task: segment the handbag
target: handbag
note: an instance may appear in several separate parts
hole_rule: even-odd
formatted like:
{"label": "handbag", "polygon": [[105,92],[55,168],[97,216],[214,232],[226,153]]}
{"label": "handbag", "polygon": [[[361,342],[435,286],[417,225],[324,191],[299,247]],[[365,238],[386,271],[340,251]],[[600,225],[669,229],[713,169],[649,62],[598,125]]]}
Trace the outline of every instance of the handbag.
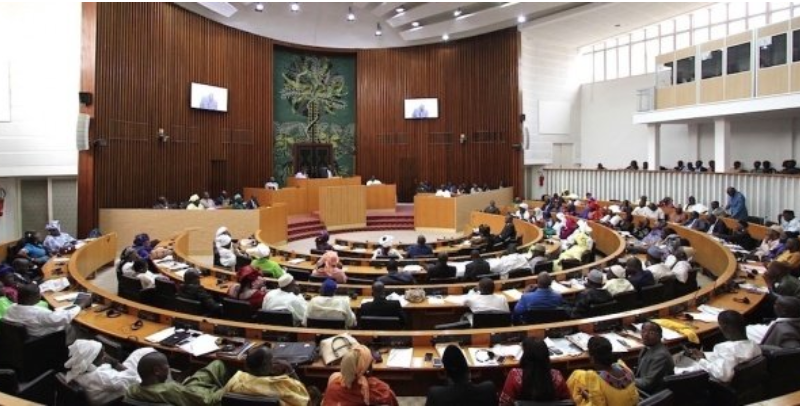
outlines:
{"label": "handbag", "polygon": [[328,366],[339,361],[352,350],[354,346],[358,345],[358,341],[348,334],[342,334],[320,341],[320,354],[325,365]]}
{"label": "handbag", "polygon": [[410,289],[405,291],[404,297],[408,302],[413,303],[421,303],[425,301],[425,291],[422,289],[416,288],[418,289]]}
{"label": "handbag", "polygon": [[282,360],[294,366],[309,364],[316,360],[317,356],[317,345],[312,342],[281,342],[273,344],[272,349],[273,355],[273,359]]}

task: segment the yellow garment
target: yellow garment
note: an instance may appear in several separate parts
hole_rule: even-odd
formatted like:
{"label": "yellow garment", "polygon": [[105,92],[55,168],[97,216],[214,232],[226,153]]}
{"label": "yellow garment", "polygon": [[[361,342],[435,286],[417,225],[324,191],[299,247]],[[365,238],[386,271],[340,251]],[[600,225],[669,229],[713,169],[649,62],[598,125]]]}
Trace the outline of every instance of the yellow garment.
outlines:
{"label": "yellow garment", "polygon": [[784,263],[790,267],[790,269],[796,269],[800,267],[800,252],[791,252],[787,250],[780,254],[775,261]]}
{"label": "yellow garment", "polygon": [[681,322],[676,321],[667,319],[653,319],[652,321],[660,326],[677,332],[685,336],[691,343],[698,344],[700,343],[699,339],[696,333],[692,327]]}
{"label": "yellow garment", "polygon": [[561,269],[561,261],[567,259],[581,260],[583,253],[590,249],[589,246],[591,239],[586,233],[581,232],[577,232],[574,236],[575,244],[567,250],[560,254],[559,258],[554,263],[554,270],[557,271]]}
{"label": "yellow garment", "polygon": [[254,396],[261,396],[279,398],[281,406],[307,406],[310,398],[305,386],[300,382],[285,375],[276,376],[258,377],[242,371],[239,371],[230,379],[224,388],[224,392]]}
{"label": "yellow garment", "polygon": [[[623,389],[618,389],[610,385],[601,378],[597,371],[591,370],[576,370],[571,375],[567,382],[567,384],[573,400],[577,406],[636,406],[639,401],[638,391],[633,381]],[[627,370],[628,368],[621,360],[617,363]]]}

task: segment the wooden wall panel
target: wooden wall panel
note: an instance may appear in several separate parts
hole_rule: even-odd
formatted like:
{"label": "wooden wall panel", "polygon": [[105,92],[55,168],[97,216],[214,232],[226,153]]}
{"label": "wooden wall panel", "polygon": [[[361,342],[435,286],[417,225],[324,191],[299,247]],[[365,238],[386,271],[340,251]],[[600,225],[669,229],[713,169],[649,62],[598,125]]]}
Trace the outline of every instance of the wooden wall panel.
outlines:
{"label": "wooden wall panel", "polygon": [[319,215],[321,220],[325,225],[328,230],[346,230],[350,229],[363,228],[367,226],[366,217],[366,186],[348,185],[350,186],[324,186],[318,188],[319,197],[326,200],[320,203]]}
{"label": "wooden wall panel", "polygon": [[[514,147],[521,143],[520,100],[518,77],[520,38],[516,29],[509,29],[478,37],[447,43],[405,48],[358,51],[357,62],[358,93],[357,148],[357,172],[365,177],[376,175],[383,183],[397,183],[399,201],[411,201],[416,180],[428,180],[437,185],[448,181],[497,185],[501,179],[520,192],[522,181],[521,152]],[[434,97],[439,99],[439,119],[404,120],[404,98]],[[466,134],[466,144],[459,143],[459,135]]]}

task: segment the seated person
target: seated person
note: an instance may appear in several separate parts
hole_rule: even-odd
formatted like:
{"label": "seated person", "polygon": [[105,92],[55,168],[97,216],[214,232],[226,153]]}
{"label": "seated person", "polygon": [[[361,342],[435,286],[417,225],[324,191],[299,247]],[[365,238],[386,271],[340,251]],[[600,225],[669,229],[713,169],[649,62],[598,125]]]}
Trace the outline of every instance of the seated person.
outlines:
{"label": "seated person", "polygon": [[14,303],[18,303],[18,284],[13,268],[5,264],[1,264],[0,267],[0,284],[3,295]]}
{"label": "seated person", "polygon": [[473,384],[470,380],[470,374],[469,367],[462,351],[458,346],[448,345],[442,356],[442,363],[450,383],[445,386],[434,386],[429,389],[425,406],[494,406],[498,405],[498,397],[494,383],[490,381],[485,381],[479,384]]}
{"label": "seated person", "polygon": [[526,221],[530,221],[531,219],[531,215],[529,211],[529,206],[526,202],[521,202],[518,206],[518,210],[513,213],[513,217],[519,219]]}
{"label": "seated person", "polygon": [[699,213],[695,211],[696,212],[689,212],[690,217],[684,225],[685,227],[702,232],[705,232],[709,229],[709,225],[707,221],[701,217]]}
{"label": "seated person", "polygon": [[549,261],[545,255],[546,253],[546,249],[544,245],[539,244],[532,246],[529,250],[530,253],[529,256],[528,264],[532,272],[535,272],[537,265],[545,263]]}
{"label": "seated person", "polygon": [[711,378],[724,383],[730,383],[734,376],[735,367],[761,355],[761,349],[756,342],[748,340],[746,332],[746,322],[742,314],[732,310],[725,310],[718,315],[719,328],[726,340],[715,345],[712,352],[707,353],[697,350],[691,351],[691,357],[698,362],[694,365],[686,368],[684,372],[700,369],[705,370]]}
{"label": "seated person", "polygon": [[246,202],[245,207],[248,210],[254,210],[259,209],[260,205],[255,195],[251,195],[250,199]]}
{"label": "seated person", "polygon": [[704,214],[708,212],[708,208],[705,205],[697,203],[695,196],[689,196],[685,209],[686,212],[691,213],[696,212],[699,214]]}
{"label": "seated person", "polygon": [[723,221],[713,214],[707,215],[708,228],[705,233],[715,237],[722,238],[726,237],[730,231]]}
{"label": "seated person", "polygon": [[215,315],[221,313],[222,307],[202,285],[200,281],[200,272],[193,268],[189,268],[184,274],[183,284],[179,289],[177,296],[183,298],[200,302],[204,313],[210,315]]}
{"label": "seated person", "polygon": [[324,253],[317,262],[314,270],[312,273],[313,276],[322,277],[333,279],[337,283],[347,283],[347,277],[342,268],[342,265],[336,251],[331,250]]}
{"label": "seated person", "polygon": [[309,393],[303,383],[297,380],[290,365],[282,362],[274,362],[272,351],[265,346],[259,346],[248,353],[245,363],[245,371],[238,371],[227,383],[223,389],[225,393],[229,393],[252,396],[275,398],[280,399],[280,406],[307,406],[310,399]]}
{"label": "seated person", "polygon": [[471,262],[466,265],[464,275],[464,281],[468,281],[471,282],[476,281],[479,275],[491,274],[491,271],[489,263],[481,257],[479,249],[473,249],[471,252]]}
{"label": "seated person", "polygon": [[12,261],[13,269],[18,280],[22,283],[40,283],[43,277],[41,269],[30,260],[23,258],[17,258]]}
{"label": "seated person", "polygon": [[778,296],[773,306],[774,312],[777,318],[768,324],[747,325],[746,329],[746,333],[749,340],[761,345],[763,349],[770,348],[793,349],[800,348],[800,299],[792,296]]}
{"label": "seated person", "polygon": [[527,337],[522,343],[523,354],[519,362],[519,368],[512,369],[507,376],[499,401],[499,406],[514,406],[516,401],[554,402],[553,401],[570,399],[571,396],[565,380],[560,371],[551,368],[549,349],[541,338]]}
{"label": "seated person", "polygon": [[273,175],[265,185],[265,189],[272,190],[279,190],[279,185],[274,176]]}
{"label": "seated person", "polygon": [[612,352],[612,346],[609,340],[600,336],[592,336],[588,342],[588,352],[596,370],[575,370],[568,379],[567,384],[576,405],[585,406],[634,406],[638,404],[639,398],[633,373],[621,360],[617,361],[615,356]]}
{"label": "seated person", "polygon": [[320,290],[320,295],[313,297],[308,303],[305,314],[305,318],[302,325],[307,325],[307,319],[310,318],[344,320],[346,328],[351,328],[356,324],[356,319],[355,315],[350,307],[350,300],[348,296],[334,296],[338,284],[332,279],[325,279]]}
{"label": "seated person", "polygon": [[603,289],[604,279],[603,273],[593,268],[588,274],[585,285],[586,289],[578,293],[575,302],[572,313],[572,317],[577,318],[592,316],[591,310],[591,306],[610,302],[613,298],[609,291]]}
{"label": "seated person", "polygon": [[412,285],[417,283],[413,275],[407,272],[398,272],[398,262],[394,259],[390,259],[386,266],[387,274],[383,276],[379,277],[377,281],[382,283],[385,285]]}
{"label": "seated person", "polygon": [[267,292],[265,285],[265,280],[260,275],[257,270],[250,266],[243,266],[237,273],[237,283],[233,285],[228,289],[227,294],[230,298],[249,302],[250,306],[256,310],[261,309],[263,304],[264,298]]}
{"label": "seated person", "polygon": [[781,247],[781,236],[783,233],[783,229],[777,225],[772,225],[759,246],[752,252],[752,258],[762,261],[770,260],[770,256],[772,255],[773,251]]}
{"label": "seated person", "polygon": [[494,200],[489,201],[489,206],[488,206],[482,211],[485,213],[493,214],[497,215],[501,214],[501,212],[499,208],[498,209]]}
{"label": "seated person", "polygon": [[664,389],[664,377],[670,375],[674,374],[674,362],[672,356],[666,347],[662,342],[662,331],[661,326],[653,322],[648,321],[643,324],[641,330],[642,342],[645,346],[640,353],[635,378],[637,388],[649,394],[653,394]]}
{"label": "seated person", "polygon": [[394,236],[385,235],[378,239],[378,247],[372,255],[372,260],[383,258],[387,258],[402,259],[403,256],[400,251],[392,247],[392,243],[394,240]]}
{"label": "seated person", "polygon": [[251,266],[257,269],[265,276],[275,278],[279,278],[283,276],[284,272],[280,265],[277,262],[270,260],[271,249],[266,244],[260,243],[256,248],[248,250],[248,254],[252,257]]}
{"label": "seated person", "polygon": [[170,379],[170,367],[167,357],[159,352],[151,352],[140,359],[137,369],[142,382],[129,387],[126,394],[126,398],[142,402],[180,406],[204,406],[219,405],[224,392],[220,390],[224,387],[231,375],[222,361],[215,360],[181,383],[174,381]]}
{"label": "seated person", "polygon": [[558,259],[554,263],[554,270],[559,271],[561,268],[561,262],[566,259],[581,260],[585,252],[592,250],[594,242],[590,235],[591,230],[586,222],[582,220],[578,226],[578,230],[564,243],[563,247],[566,247],[566,250],[560,254]]}
{"label": "seated person", "polygon": [[247,209],[247,205],[245,203],[241,194],[238,193],[234,195],[234,196],[231,208],[235,210],[243,210]]}
{"label": "seated person", "polygon": [[366,186],[379,185],[380,185],[383,183],[379,180],[373,175],[366,183]]}
{"label": "seated person", "polygon": [[603,289],[609,292],[612,297],[624,292],[634,291],[635,288],[627,278],[625,269],[619,265],[612,265],[606,272],[606,280]]}
{"label": "seated person", "polygon": [[[7,297],[3,293],[2,289],[0,289],[0,319],[4,318],[9,308],[15,304]],[[44,309],[49,310],[49,305],[45,300],[40,300],[36,305]]]}
{"label": "seated person", "polygon": [[121,363],[105,354],[102,344],[94,340],[84,340],[78,339],[69,348],[69,358],[65,365],[66,370],[65,379],[67,383],[74,381],[85,391],[87,399],[91,405],[105,405],[125,395],[126,390],[133,385],[140,383],[139,376],[137,370],[141,358],[156,351],[151,348],[141,348],[131,353],[125,361]]}
{"label": "seated person", "polygon": [[497,312],[510,313],[509,305],[505,296],[501,294],[494,294],[495,286],[493,280],[484,278],[479,281],[477,288],[479,293],[475,293],[475,290],[471,290],[464,300],[464,305],[470,309],[471,313],[466,314],[468,319],[472,324],[472,314],[484,312]]}
{"label": "seated person", "polygon": [[142,287],[142,290],[155,289],[155,283],[156,279],[162,275],[153,273],[148,270],[148,265],[146,261],[142,260],[136,260],[133,264],[132,268],[135,276],[139,281]]}
{"label": "seated person", "polygon": [[329,244],[330,236],[327,230],[323,230],[317,238],[315,238],[315,250],[323,251],[333,250],[333,246]]}
{"label": "seated person", "polygon": [[432,248],[426,244],[426,239],[424,235],[419,235],[417,239],[417,244],[410,246],[406,249],[406,253],[409,259],[418,258],[422,256],[432,256],[434,253]]}
{"label": "seated person", "polygon": [[361,304],[360,311],[360,317],[368,316],[369,317],[396,317],[400,319],[402,323],[405,323],[405,314],[399,301],[391,301],[386,299],[386,292],[385,285],[380,281],[376,281],[372,287],[372,294],[373,300]]}
{"label": "seated person", "polygon": [[200,205],[201,205],[207,210],[211,210],[216,209],[216,205],[215,200],[211,198],[210,193],[206,191],[202,193],[204,194],[200,200]]}
{"label": "seated person", "polygon": [[669,221],[678,225],[684,225],[689,219],[689,214],[684,211],[682,205],[679,204],[675,206],[674,213],[669,216]]}
{"label": "seated person", "polygon": [[543,272],[537,275],[537,286],[533,289],[527,289],[515,306],[513,319],[518,322],[522,319],[526,312],[534,310],[539,310],[556,309],[563,306],[564,302],[562,296],[558,293],[552,290],[551,286],[552,282],[551,276],[547,272]]}
{"label": "seated person", "polygon": [[157,198],[157,202],[153,205],[153,209],[168,209],[172,208],[167,199],[165,196],[161,196]]}
{"label": "seated person", "polygon": [[795,212],[788,209],[783,211],[779,217],[779,221],[780,225],[784,232],[790,233],[796,236],[800,231],[800,218],[795,217]]}
{"label": "seated person", "polygon": [[[73,319],[80,313],[82,309],[91,305],[91,300],[81,301],[66,309],[58,311],[52,311],[39,305],[42,299],[37,285],[30,284],[18,286],[18,303],[11,306],[6,312],[4,319],[25,326],[29,336],[38,337],[68,329]],[[69,330],[67,340],[69,342],[74,341]]]}
{"label": "seated person", "polygon": [[[649,225],[649,221],[645,220],[641,220],[636,224],[630,232],[632,236],[641,241],[644,241],[649,235],[651,231]],[[629,214],[631,222],[633,222],[633,216]],[[660,232],[659,235],[660,238]]]}
{"label": "seated person", "polygon": [[650,271],[643,269],[642,261],[635,257],[628,260],[626,264],[626,272],[627,278],[637,291],[637,292],[641,292],[642,288],[646,286],[650,286],[655,284],[655,279],[653,275]]}
{"label": "seated person", "polygon": [[725,209],[723,209],[720,205],[719,201],[712,201],[710,205],[710,209],[708,213],[711,215],[713,215],[718,218],[721,217],[727,216]]}
{"label": "seated person", "polygon": [[205,208],[200,201],[200,197],[196,194],[194,194],[189,197],[188,203],[186,207],[186,210],[205,210]]}
{"label": "seated person", "polygon": [[77,241],[70,235],[61,231],[60,222],[55,220],[48,223],[45,228],[48,233],[43,243],[44,246],[50,255],[55,255],[60,254],[61,250],[66,246],[74,245]]}
{"label": "seated person", "polygon": [[448,197],[448,198],[452,196],[451,192],[446,185],[441,185],[439,189],[435,192],[435,196],[438,197]]}
{"label": "seated person", "polygon": [[278,279],[278,283],[279,289],[270,290],[266,295],[263,301],[262,310],[279,311],[284,310],[288,311],[292,314],[295,324],[301,324],[306,316],[307,303],[303,297],[299,293],[299,289],[291,275],[285,274]]}
{"label": "seated person", "polygon": [[308,178],[307,167],[303,167],[302,169],[298,170],[294,177],[297,179],[306,179]]}
{"label": "seated person", "polygon": [[16,247],[17,251],[17,257],[26,258],[41,266],[48,261],[50,257],[46,249],[43,245],[37,232],[27,231]]}
{"label": "seated person", "polygon": [[231,198],[232,197],[228,196],[228,191],[224,190],[222,190],[214,201],[214,206],[219,207],[227,207],[231,205]]}
{"label": "seated person", "polygon": [[428,265],[427,272],[426,283],[434,283],[438,280],[443,279],[451,279],[456,277],[457,269],[456,267],[448,265],[448,253],[443,252],[438,255],[436,264]]}
{"label": "seated person", "polygon": [[325,391],[322,406],[398,406],[397,398],[389,385],[377,378],[368,376],[373,362],[373,358],[370,349],[362,345],[355,345],[342,359],[339,372],[332,374],[328,380],[328,385]]}
{"label": "seated person", "polygon": [[646,207],[640,207],[634,210],[633,213],[634,216],[642,216],[654,220],[664,220],[665,218],[664,212],[654,203],[650,202]]}
{"label": "seated person", "polygon": [[749,223],[744,220],[739,220],[737,228],[731,234],[726,237],[722,236],[723,239],[725,239],[731,243],[738,245],[744,249],[748,251],[752,251],[758,247],[758,243],[748,232]]}
{"label": "seated person", "polygon": [[764,276],[764,280],[770,293],[781,296],[791,296],[800,298],[800,280],[790,274],[790,269],[785,263],[779,262],[770,263]]}
{"label": "seated person", "polygon": [[505,220],[505,224],[501,232],[497,237],[496,241],[501,242],[505,244],[516,241],[517,235],[515,227],[513,221],[513,215],[508,215]]}
{"label": "seated person", "polygon": [[790,271],[795,271],[800,268],[800,241],[796,238],[791,238],[786,241],[785,248],[784,252],[779,255],[774,261],[784,263],[789,267]]}

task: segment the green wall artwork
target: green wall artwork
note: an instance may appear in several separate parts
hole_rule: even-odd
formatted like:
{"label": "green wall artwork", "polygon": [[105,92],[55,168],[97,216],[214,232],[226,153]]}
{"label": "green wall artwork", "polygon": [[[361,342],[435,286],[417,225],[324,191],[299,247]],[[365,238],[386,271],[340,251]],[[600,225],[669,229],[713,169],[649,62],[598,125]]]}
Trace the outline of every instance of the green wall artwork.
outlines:
{"label": "green wall artwork", "polygon": [[348,176],[354,174],[355,158],[355,70],[356,64],[354,55],[324,55],[278,48],[274,55],[274,137],[274,176],[281,182],[295,173],[292,156],[293,145],[297,143],[312,143],[331,144],[334,152],[334,165],[339,176]]}

